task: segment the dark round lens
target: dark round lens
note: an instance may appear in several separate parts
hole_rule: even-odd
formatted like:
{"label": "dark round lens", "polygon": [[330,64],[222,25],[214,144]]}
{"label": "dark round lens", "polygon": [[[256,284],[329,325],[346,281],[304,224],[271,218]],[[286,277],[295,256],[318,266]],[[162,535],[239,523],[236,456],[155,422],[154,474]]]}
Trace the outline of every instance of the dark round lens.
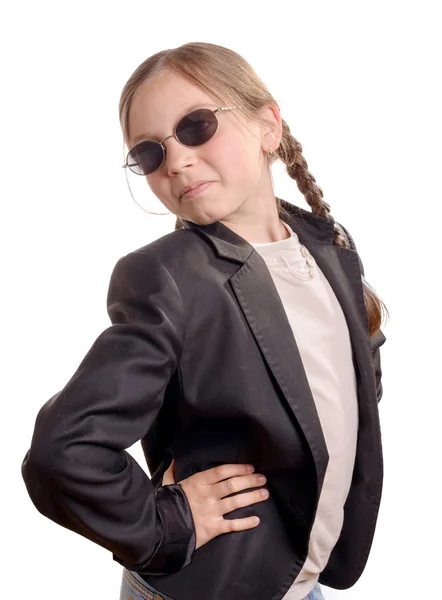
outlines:
{"label": "dark round lens", "polygon": [[135,173],[139,175],[147,175],[155,171],[160,167],[163,160],[163,151],[162,147],[158,142],[152,141],[143,141],[132,148],[128,155],[127,160],[129,168]]}
{"label": "dark round lens", "polygon": [[218,122],[215,114],[210,109],[198,109],[187,115],[178,123],[176,130],[176,135],[180,142],[187,146],[198,146],[203,144],[210,140],[217,130]]}

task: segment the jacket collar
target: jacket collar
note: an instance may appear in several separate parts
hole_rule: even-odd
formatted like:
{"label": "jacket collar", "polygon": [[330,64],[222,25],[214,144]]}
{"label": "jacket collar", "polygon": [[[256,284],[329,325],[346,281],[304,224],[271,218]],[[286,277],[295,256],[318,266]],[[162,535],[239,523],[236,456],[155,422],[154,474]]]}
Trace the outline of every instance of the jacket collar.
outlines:
{"label": "jacket collar", "polygon": [[[334,220],[332,216],[326,218],[296,206],[280,198],[283,219],[293,230],[298,236],[301,243],[316,242],[328,244],[333,243],[334,227]],[[183,219],[184,228],[196,230],[206,238],[213,246],[219,256],[243,263],[247,261],[255,248],[245,239],[220,222],[218,221],[208,225],[200,225]]]}

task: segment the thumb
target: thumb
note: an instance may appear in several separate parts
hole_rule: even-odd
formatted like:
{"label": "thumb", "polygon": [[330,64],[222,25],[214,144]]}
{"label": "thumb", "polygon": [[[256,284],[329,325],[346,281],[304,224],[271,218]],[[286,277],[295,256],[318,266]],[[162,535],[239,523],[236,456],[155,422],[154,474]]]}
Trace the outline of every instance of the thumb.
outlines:
{"label": "thumb", "polygon": [[170,485],[176,483],[175,478],[175,461],[173,458],[172,461],[169,467],[165,472],[163,476],[162,485]]}

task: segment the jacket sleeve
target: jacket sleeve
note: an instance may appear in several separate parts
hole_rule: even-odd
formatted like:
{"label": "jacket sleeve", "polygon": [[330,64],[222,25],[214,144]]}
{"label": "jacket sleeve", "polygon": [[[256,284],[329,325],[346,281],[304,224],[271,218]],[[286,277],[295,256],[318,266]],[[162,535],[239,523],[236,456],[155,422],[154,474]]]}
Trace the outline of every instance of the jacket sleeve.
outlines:
{"label": "jacket sleeve", "polygon": [[[380,348],[386,340],[386,337],[380,328],[370,339],[373,366],[375,375],[376,385],[376,393],[378,404],[381,399],[383,394],[382,379],[382,372],[380,352]],[[348,239],[350,246],[350,248],[356,252],[358,259],[362,276],[364,276],[364,267],[361,259],[359,255],[354,241],[348,230],[340,223],[338,225],[341,227]]]}
{"label": "jacket sleeve", "polygon": [[108,291],[107,308],[112,325],[99,335],[64,388],[47,401],[38,412],[30,448],[22,462],[22,475],[30,497],[38,511],[60,525],[78,533],[112,552],[114,560],[132,570],[158,575],[177,571],[190,563],[197,542],[191,510],[181,486],[176,484],[154,488],[146,473],[126,450],[146,435],[153,425],[162,405],[165,389],[178,364],[183,345],[184,319],[180,293],[171,275],[161,263],[149,254],[136,250],[119,259],[112,272]]}

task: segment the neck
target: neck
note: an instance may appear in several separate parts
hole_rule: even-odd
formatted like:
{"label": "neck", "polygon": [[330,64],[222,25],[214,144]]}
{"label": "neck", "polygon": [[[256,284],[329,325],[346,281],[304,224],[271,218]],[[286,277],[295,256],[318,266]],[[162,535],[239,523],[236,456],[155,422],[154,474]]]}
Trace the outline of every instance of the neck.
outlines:
{"label": "neck", "polygon": [[252,194],[241,203],[237,210],[219,221],[249,242],[258,243],[270,243],[282,240],[290,237],[290,233],[282,222],[279,216],[276,200],[271,183],[261,182],[256,194]]}

